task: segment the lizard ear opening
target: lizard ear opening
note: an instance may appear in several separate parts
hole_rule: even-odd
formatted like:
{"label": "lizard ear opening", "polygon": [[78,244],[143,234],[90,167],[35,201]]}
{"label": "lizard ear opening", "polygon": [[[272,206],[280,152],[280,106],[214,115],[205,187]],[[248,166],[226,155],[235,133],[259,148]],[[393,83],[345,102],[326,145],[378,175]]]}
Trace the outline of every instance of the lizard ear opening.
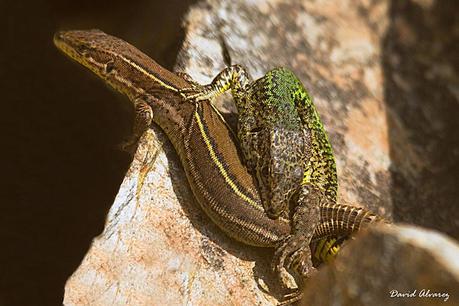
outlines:
{"label": "lizard ear opening", "polygon": [[108,74],[112,72],[114,68],[114,61],[110,61],[106,63],[105,66],[105,72]]}

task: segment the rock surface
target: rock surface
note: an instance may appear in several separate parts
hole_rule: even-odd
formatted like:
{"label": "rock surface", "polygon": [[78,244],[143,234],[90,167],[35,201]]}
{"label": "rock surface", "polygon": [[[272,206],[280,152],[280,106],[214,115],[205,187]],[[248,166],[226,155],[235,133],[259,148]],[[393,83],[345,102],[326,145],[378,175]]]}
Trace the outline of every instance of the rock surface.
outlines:
{"label": "rock surface", "polygon": [[[458,218],[433,218],[416,209],[417,205],[424,209],[432,189],[426,190],[410,181],[432,165],[422,159],[422,142],[412,143],[410,135],[404,133],[408,123],[397,114],[396,99],[387,104],[388,90],[385,86],[388,69],[383,65],[387,50],[383,44],[388,29],[395,31],[393,23],[393,9],[387,1],[372,0],[350,1],[281,1],[251,0],[237,2],[208,0],[199,3],[190,10],[186,20],[186,37],[177,64],[178,70],[185,71],[200,83],[208,83],[224,66],[221,44],[223,38],[233,62],[245,65],[256,79],[275,66],[286,66],[295,71],[313,97],[330,136],[337,159],[340,188],[339,194],[340,202],[365,206],[389,219],[413,221],[441,229],[455,236]],[[159,129],[154,127],[143,139],[108,216],[105,230],[94,242],[79,268],[67,282],[64,303],[68,305],[90,304],[95,305],[274,305],[279,294],[274,275],[268,270],[272,251],[248,247],[231,240],[215,227],[198,207],[192,196],[176,154]],[[424,253],[425,246],[412,247],[405,234],[411,229],[371,231],[366,237],[366,244],[357,242],[344,250],[368,256],[368,262],[376,265],[370,273],[400,272],[403,279],[413,280],[393,289],[407,290],[405,284],[429,285],[430,273],[424,282],[417,282],[401,272],[416,271],[419,263],[425,264],[430,255]],[[320,290],[329,290],[333,276],[345,269],[348,277],[366,271],[356,258],[349,267],[344,261],[349,255],[344,255],[310,282]],[[395,254],[393,247],[412,250],[420,258],[404,271],[393,270],[393,256],[381,263],[381,254]],[[235,116],[229,95],[216,101],[230,122],[234,123]],[[393,173],[411,186],[408,190],[417,196],[409,197],[399,185],[394,188]],[[378,296],[366,295],[364,291],[359,297],[376,305]],[[372,274],[374,283],[374,288],[383,288],[376,274]],[[307,299],[315,300],[314,287],[309,287]],[[443,241],[439,250],[450,249],[450,242]],[[423,237],[432,237],[429,233],[415,231]],[[458,250],[451,246],[453,255],[459,256]],[[454,213],[454,205],[443,214]],[[447,192],[451,182],[444,178]],[[268,287],[273,293],[265,293],[262,287]],[[393,77],[403,85],[404,78]],[[430,211],[435,209],[436,201],[431,203]],[[457,277],[455,282],[449,288],[457,288]],[[403,204],[393,196],[406,200]],[[383,236],[389,240],[376,241]],[[394,215],[394,202],[398,208]],[[405,212],[418,216],[406,216]]]}

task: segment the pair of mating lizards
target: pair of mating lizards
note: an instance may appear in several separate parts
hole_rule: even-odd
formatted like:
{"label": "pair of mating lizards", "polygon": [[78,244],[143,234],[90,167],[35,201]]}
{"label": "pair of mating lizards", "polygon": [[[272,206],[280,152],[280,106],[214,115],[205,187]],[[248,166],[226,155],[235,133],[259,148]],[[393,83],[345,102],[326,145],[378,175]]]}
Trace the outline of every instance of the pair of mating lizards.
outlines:
{"label": "pair of mating lizards", "polygon": [[[135,106],[136,114],[133,139],[138,139],[153,121],[162,128],[172,143],[179,156],[194,195],[204,211],[225,233],[237,240],[250,245],[276,248],[272,266],[286,287],[294,288],[296,284],[294,276],[301,281],[315,270],[311,260],[318,262],[328,261],[337,251],[341,243],[364,226],[382,219],[365,209],[336,203],[337,189],[336,166],[331,146],[319,116],[309,95],[295,75],[285,68],[274,69],[258,80],[252,81],[246,71],[239,65],[231,66],[222,71],[209,85],[201,86],[184,74],[175,74],[163,68],[150,58],[125,41],[96,30],[58,32],[53,39],[57,47],[70,57],[91,70],[114,88],[128,97]],[[218,111],[209,100],[230,88],[238,110],[238,147],[232,133]],[[298,300],[302,294],[295,290],[283,303],[288,303]],[[238,156],[242,150],[243,162]]]}

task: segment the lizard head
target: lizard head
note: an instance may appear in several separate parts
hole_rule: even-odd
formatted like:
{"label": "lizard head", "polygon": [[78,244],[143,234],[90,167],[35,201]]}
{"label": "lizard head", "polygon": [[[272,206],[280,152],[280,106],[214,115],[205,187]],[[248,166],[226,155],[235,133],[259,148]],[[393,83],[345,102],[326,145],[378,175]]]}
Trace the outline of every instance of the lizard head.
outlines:
{"label": "lizard head", "polygon": [[135,96],[134,87],[132,83],[137,81],[134,74],[133,68],[142,69],[141,64],[146,61],[146,56],[131,45],[122,40],[98,30],[79,30],[75,31],[63,31],[57,32],[54,36],[54,44],[64,53],[76,61],[92,71],[116,89],[127,94],[129,96]]}
{"label": "lizard head", "polygon": [[103,77],[110,73],[113,68],[114,55],[110,53],[106,44],[106,39],[110,36],[99,30],[90,30],[86,31],[63,31],[57,32],[54,36],[54,43],[60,50],[73,59],[93,71],[98,75]]}

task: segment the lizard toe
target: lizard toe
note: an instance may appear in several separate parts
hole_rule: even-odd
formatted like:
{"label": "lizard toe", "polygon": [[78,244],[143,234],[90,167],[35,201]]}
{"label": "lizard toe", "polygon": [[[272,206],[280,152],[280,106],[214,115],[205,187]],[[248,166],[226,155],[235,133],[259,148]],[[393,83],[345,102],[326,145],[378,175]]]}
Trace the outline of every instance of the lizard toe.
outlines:
{"label": "lizard toe", "polygon": [[302,299],[303,295],[303,293],[299,290],[295,290],[294,292],[284,295],[283,300],[277,304],[279,305],[277,306],[284,306],[289,305]]}
{"label": "lizard toe", "polygon": [[287,269],[295,271],[299,274],[306,277],[309,273],[308,271],[313,269],[310,249],[308,244],[303,241],[299,245],[298,243],[297,249],[293,252],[291,254],[286,260],[285,265]]}

